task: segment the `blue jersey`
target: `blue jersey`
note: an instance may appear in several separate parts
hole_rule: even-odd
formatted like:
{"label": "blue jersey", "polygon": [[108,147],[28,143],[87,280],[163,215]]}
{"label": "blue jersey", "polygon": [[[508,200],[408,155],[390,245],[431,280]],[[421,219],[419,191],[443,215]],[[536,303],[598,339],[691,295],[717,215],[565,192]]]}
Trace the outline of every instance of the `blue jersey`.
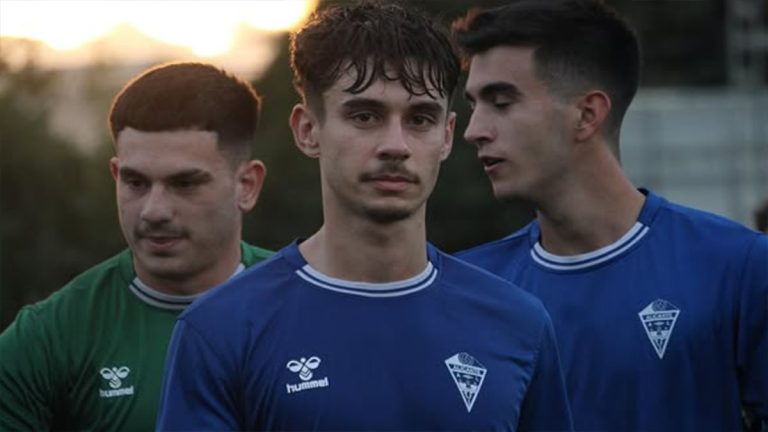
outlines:
{"label": "blue jersey", "polygon": [[550,313],[556,331],[576,430],[713,431],[733,431],[743,429],[742,408],[763,423],[768,416],[768,237],[714,215],[673,204],[645,190],[647,198],[635,226],[616,243],[584,255],[566,257],[549,254],[539,244],[540,231],[536,221],[509,237],[457,254],[462,258],[500,275],[537,295]]}
{"label": "blue jersey", "polygon": [[323,275],[309,266],[294,242],[270,260],[204,296],[178,319],[170,344],[158,423],[160,430],[517,430],[570,430],[570,415],[551,323],[545,309],[533,296],[497,277],[428,247],[429,265],[422,274],[408,280],[390,283],[348,282]]}

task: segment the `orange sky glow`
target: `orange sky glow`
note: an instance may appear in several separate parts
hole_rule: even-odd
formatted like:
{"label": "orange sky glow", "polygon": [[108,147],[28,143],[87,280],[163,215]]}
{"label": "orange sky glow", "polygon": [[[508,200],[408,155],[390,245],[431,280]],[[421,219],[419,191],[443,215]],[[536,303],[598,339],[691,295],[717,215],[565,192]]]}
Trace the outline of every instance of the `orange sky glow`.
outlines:
{"label": "orange sky glow", "polygon": [[253,45],[266,45],[274,33],[292,29],[301,24],[316,7],[319,0],[256,0],[182,1],[114,0],[104,1],[82,0],[1,0],[0,5],[0,39],[10,40],[18,38],[36,40],[44,44],[38,59],[43,65],[53,67],[72,67],[92,61],[134,62],[151,61],[155,58],[172,56],[204,59],[237,69],[260,68],[258,59],[242,59],[267,54],[268,48]]}

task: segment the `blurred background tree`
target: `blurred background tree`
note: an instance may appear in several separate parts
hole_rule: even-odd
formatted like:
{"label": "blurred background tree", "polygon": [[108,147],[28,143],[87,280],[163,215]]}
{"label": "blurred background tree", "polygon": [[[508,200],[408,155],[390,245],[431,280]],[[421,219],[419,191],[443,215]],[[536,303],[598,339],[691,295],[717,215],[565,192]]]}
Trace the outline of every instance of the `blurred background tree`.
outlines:
{"label": "blurred background tree", "polygon": [[[135,65],[128,74],[121,65],[101,61],[75,71],[86,83],[87,98],[94,120],[81,128],[94,128],[97,144],[86,151],[74,138],[62,136],[51,127],[52,103],[70,71],[42,69],[36,62],[36,44],[21,41],[3,44],[0,53],[0,331],[10,323],[21,306],[44,298],[77,274],[126,247],[118,226],[113,185],[107,163],[113,152],[105,121],[111,98],[132,74],[151,64]],[[288,37],[284,33],[273,36],[278,52],[271,66],[253,82],[265,102],[254,154],[268,165],[267,183],[256,209],[246,217],[244,239],[260,246],[277,249],[296,238],[309,235],[322,224],[317,162],[301,155],[294,146],[287,120],[292,107],[299,100],[292,87],[288,58]],[[645,59],[643,86],[669,86],[722,87],[728,83],[725,0],[673,1],[616,0],[611,2],[634,23],[644,47]],[[533,217],[532,209],[524,203],[497,204],[473,149],[462,137],[468,116],[468,107],[459,92],[454,105],[458,118],[453,154],[444,164],[440,179],[428,207],[428,236],[431,241],[450,252],[496,238],[518,229]],[[447,24],[470,8],[503,5],[503,0],[410,1]],[[17,54],[10,49],[22,51],[27,60],[22,66],[11,66],[7,59]],[[321,1],[321,8],[342,0]],[[155,57],[154,62],[175,59]]]}

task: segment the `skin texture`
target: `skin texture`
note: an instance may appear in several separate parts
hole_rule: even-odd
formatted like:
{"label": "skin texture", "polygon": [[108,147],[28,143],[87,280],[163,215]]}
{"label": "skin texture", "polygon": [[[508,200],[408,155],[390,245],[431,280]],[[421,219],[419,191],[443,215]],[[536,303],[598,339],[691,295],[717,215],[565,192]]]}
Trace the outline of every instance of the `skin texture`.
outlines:
{"label": "skin texture", "polygon": [[492,184],[495,196],[502,200],[518,198],[536,199],[546,191],[560,189],[569,181],[569,163],[572,158],[573,149],[570,145],[569,126],[574,123],[578,114],[568,103],[551,94],[544,83],[536,77],[532,57],[532,50],[507,47],[498,47],[472,57],[470,72],[466,86],[466,96],[473,108],[473,113],[465,133],[465,139],[477,144],[478,156]]}
{"label": "skin texture", "polygon": [[424,269],[426,262],[424,218],[427,200],[437,180],[440,164],[450,153],[456,114],[448,113],[446,98],[434,99],[428,95],[412,96],[396,81],[378,80],[358,95],[344,91],[354,79],[348,72],[323,94],[324,114],[321,119],[308,105],[300,104],[294,107],[290,122],[298,148],[308,156],[320,160],[324,224],[318,232],[299,246],[311,266],[333,277],[374,282],[402,279],[416,275]]}
{"label": "skin texture", "polygon": [[612,103],[604,91],[594,88],[573,89],[568,97],[556,94],[537,76],[532,48],[499,46],[473,56],[466,85],[466,96],[474,109],[464,137],[476,145],[479,157],[492,184],[495,196],[501,200],[520,198],[534,202],[542,232],[541,243],[549,252],[562,255],[573,255],[592,251],[616,241],[633,226],[645,198],[626,178],[604,132],[605,122]]}
{"label": "skin texture", "polygon": [[155,289],[175,294],[194,294],[224,281],[232,274],[240,261],[240,245],[242,222],[242,213],[253,208],[260,192],[266,171],[262,163],[254,160],[236,163],[219,150],[217,133],[197,130],[183,130],[168,132],[146,132],[128,128],[120,132],[117,141],[117,156],[110,159],[110,170],[116,181],[118,211],[122,231],[133,253],[135,269],[140,278]]}

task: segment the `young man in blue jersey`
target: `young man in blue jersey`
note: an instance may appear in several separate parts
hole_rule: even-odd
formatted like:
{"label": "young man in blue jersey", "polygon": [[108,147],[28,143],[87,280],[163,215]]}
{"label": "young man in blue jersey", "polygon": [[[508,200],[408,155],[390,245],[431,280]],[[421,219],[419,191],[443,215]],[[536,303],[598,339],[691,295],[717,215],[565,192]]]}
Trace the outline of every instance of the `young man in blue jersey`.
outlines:
{"label": "young man in blue jersey", "polygon": [[159,423],[159,430],[569,430],[570,418],[551,326],[543,307],[530,295],[497,277],[452,258],[426,243],[425,205],[437,179],[440,165],[451,150],[455,117],[448,105],[461,68],[447,34],[425,17],[400,6],[370,2],[344,6],[332,6],[314,15],[292,38],[292,63],[296,87],[304,102],[295,106],[289,120],[297,146],[305,155],[319,160],[324,222],[315,234],[280,251],[274,258],[207,295],[179,318],[169,350]]}
{"label": "young man in blue jersey", "polygon": [[634,188],[619,165],[619,127],[638,86],[639,54],[637,38],[626,23],[601,2],[586,0],[520,0],[499,8],[471,13],[454,23],[454,32],[467,57],[469,69],[465,95],[474,109],[464,137],[473,143],[498,199],[522,198],[536,204],[537,220],[517,233],[459,254],[460,257],[503,276],[539,297],[553,317],[576,429],[594,431],[731,431],[745,428],[742,409],[752,424],[766,426],[768,409],[768,238],[724,218],[671,203],[647,190]]}
{"label": "young man in blue jersey", "polygon": [[242,214],[254,208],[266,172],[262,162],[250,158],[261,100],[249,84],[214,66],[200,63],[171,63],[152,68],[131,81],[115,98],[109,118],[116,154],[109,162],[115,182],[120,224],[129,248],[83,273],[47,299],[22,309],[13,323],[0,336],[0,430],[73,430],[148,431],[155,427],[166,350],[177,315],[200,294],[272,253],[241,241]]}

